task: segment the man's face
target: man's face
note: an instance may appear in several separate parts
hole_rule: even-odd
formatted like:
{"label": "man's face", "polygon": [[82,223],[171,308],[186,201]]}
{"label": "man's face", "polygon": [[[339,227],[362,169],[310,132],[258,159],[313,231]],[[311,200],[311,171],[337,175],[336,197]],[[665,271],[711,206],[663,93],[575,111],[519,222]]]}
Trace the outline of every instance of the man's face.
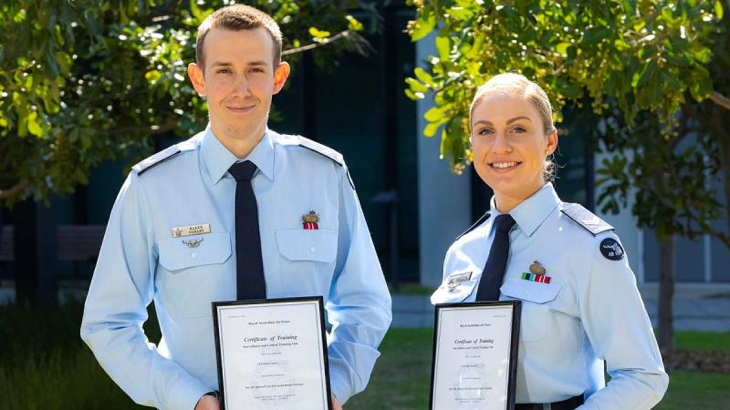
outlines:
{"label": "man's face", "polygon": [[218,137],[239,138],[263,135],[271,103],[272,95],[278,93],[283,86],[289,71],[288,63],[280,63],[278,67],[273,67],[273,57],[274,41],[266,29],[262,27],[256,29],[236,31],[214,28],[209,31],[204,41],[204,53],[205,67],[204,74],[196,64],[190,64],[188,71],[196,91],[207,98],[211,124],[214,132]]}

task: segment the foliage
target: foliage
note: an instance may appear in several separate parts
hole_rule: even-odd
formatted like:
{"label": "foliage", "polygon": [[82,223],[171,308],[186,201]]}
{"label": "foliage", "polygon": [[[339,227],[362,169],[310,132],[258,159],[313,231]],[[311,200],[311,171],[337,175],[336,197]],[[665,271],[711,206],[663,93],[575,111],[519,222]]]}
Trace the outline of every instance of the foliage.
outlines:
{"label": "foliage", "polygon": [[658,116],[665,131],[674,124],[674,114],[687,100],[687,94],[698,101],[708,98],[714,90],[707,65],[712,57],[712,40],[723,11],[721,3],[695,0],[676,1],[660,0],[517,1],[451,0],[411,0],[417,10],[417,18],[408,25],[414,42],[435,31],[436,56],[429,57],[429,70],[415,69],[415,77],[407,80],[410,87],[407,93],[412,99],[421,99],[433,92],[435,107],[424,115],[428,123],[423,133],[432,137],[442,125],[441,156],[450,158],[452,167],[458,172],[470,162],[468,108],[476,88],[494,74],[510,71],[522,73],[545,88],[558,112],[567,100],[580,101],[587,95],[595,112],[601,114],[614,100],[630,126],[639,110],[647,110]]}
{"label": "foliage", "polygon": [[[194,47],[197,27],[214,9],[227,4],[229,0],[193,0],[188,3],[169,0],[136,1],[128,0],[91,1],[87,0],[8,0],[0,5],[0,164],[0,199],[9,204],[25,198],[43,199],[50,193],[71,193],[76,185],[87,183],[90,169],[104,160],[120,158],[133,153],[150,154],[155,134],[191,135],[204,125],[206,114],[205,103],[186,81],[186,64],[194,60]],[[278,1],[257,0],[249,2],[272,15],[281,25],[290,62],[299,46],[333,44],[315,51],[314,62],[328,64],[336,54],[358,45],[359,36],[355,32],[363,29],[363,25],[347,13],[349,9],[360,7],[359,0],[336,2],[282,0]],[[350,41],[331,41],[330,32],[335,34]]]}

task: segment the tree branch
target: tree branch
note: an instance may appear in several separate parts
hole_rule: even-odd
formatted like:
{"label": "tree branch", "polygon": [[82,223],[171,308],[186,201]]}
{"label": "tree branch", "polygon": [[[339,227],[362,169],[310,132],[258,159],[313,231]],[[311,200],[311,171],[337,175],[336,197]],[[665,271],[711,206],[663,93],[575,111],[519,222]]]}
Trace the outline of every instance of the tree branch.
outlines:
{"label": "tree branch", "polygon": [[333,36],[329,37],[325,39],[320,43],[315,43],[304,46],[299,47],[286,50],[282,51],[282,56],[290,55],[311,50],[325,46],[331,43],[340,39],[345,38],[351,35],[351,30],[345,30]]}
{"label": "tree branch", "polygon": [[714,91],[711,96],[710,98],[713,102],[722,107],[728,110],[730,110],[730,98],[728,98],[716,91]]}
{"label": "tree branch", "polygon": [[32,184],[27,180],[22,180],[17,184],[13,187],[6,190],[0,190],[0,200],[7,200],[15,197],[20,194],[28,188]]}

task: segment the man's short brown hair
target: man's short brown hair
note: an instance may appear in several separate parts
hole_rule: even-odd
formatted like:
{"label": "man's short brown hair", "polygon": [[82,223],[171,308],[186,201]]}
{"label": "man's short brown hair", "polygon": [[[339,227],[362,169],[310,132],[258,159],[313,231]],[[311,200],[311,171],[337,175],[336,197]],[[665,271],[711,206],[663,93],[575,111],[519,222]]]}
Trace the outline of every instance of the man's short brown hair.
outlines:
{"label": "man's short brown hair", "polygon": [[196,61],[203,71],[205,66],[204,55],[204,40],[211,28],[217,28],[235,31],[248,30],[264,27],[269,33],[274,41],[273,60],[273,67],[276,68],[281,61],[282,45],[282,35],[278,24],[267,14],[255,8],[249,6],[238,4],[227,6],[216,11],[207,17],[198,28],[196,44]]}

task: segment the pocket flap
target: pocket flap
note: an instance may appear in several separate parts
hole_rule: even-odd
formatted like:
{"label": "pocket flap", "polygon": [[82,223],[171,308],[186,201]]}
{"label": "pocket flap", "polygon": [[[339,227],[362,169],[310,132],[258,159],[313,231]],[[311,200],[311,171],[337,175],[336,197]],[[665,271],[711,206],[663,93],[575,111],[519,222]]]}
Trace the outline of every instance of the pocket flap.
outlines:
{"label": "pocket flap", "polygon": [[549,302],[555,299],[561,288],[560,284],[550,283],[551,284],[535,282],[512,277],[506,279],[500,289],[503,294],[512,298],[518,299],[540,304]]}
{"label": "pocket flap", "polygon": [[225,262],[231,256],[231,243],[230,234],[226,233],[210,233],[203,235],[168,239],[159,241],[159,258],[160,264],[170,271],[174,271],[192,267]]}
{"label": "pocket flap", "polygon": [[338,232],[333,230],[325,230],[319,229],[315,230],[295,229],[283,230],[276,231],[277,240],[279,252],[286,258],[291,261],[313,261],[330,263],[334,261],[337,253]]}

